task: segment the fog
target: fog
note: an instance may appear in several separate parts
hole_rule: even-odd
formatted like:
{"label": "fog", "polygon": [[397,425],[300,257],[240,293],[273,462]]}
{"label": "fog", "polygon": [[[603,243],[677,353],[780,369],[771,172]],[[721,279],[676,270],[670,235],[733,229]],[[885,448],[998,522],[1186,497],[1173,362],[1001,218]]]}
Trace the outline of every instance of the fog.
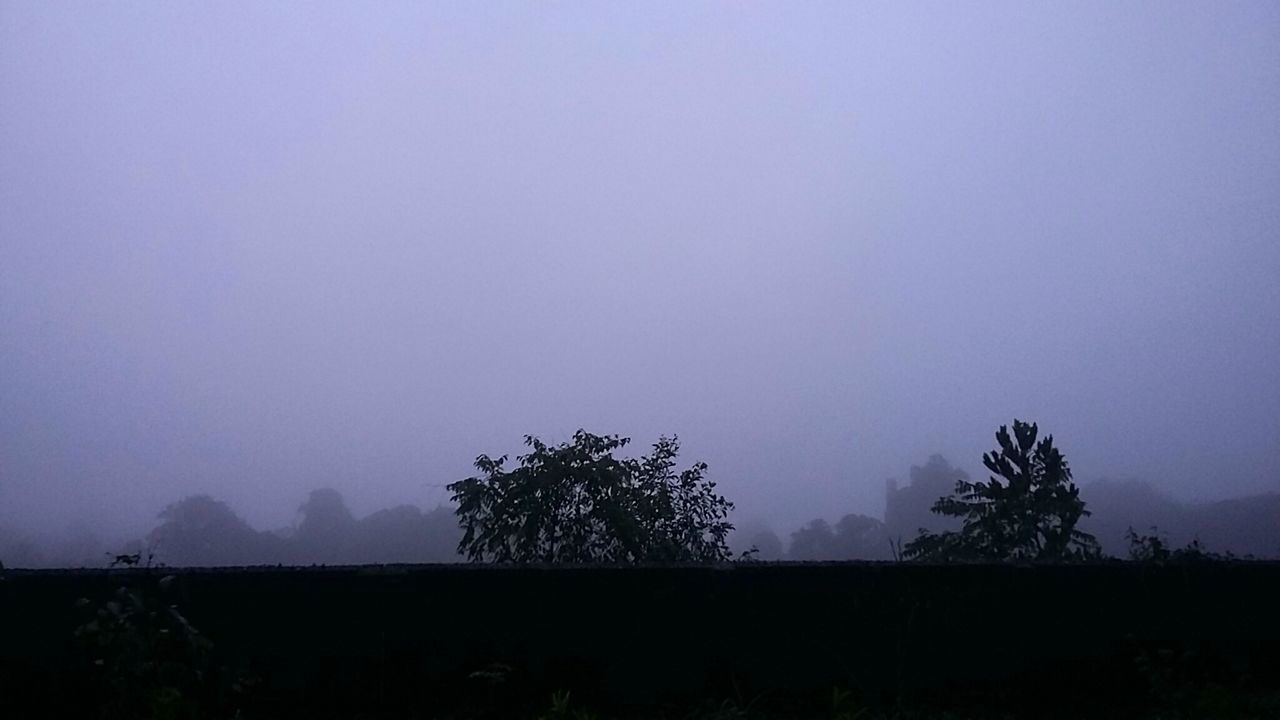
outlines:
{"label": "fog", "polygon": [[1280,490],[1280,7],[1273,3],[853,4],[849,3],[121,4],[0,2],[0,525],[17,531],[143,537],[170,502],[208,493],[260,530],[294,526],[310,490],[336,488],[357,517],[402,504],[433,510],[479,454],[519,453],[524,434],[562,442],[578,428],[633,437],[641,450],[664,434],[680,436],[683,461],[703,460],[742,520],[761,519],[783,536],[812,519],[885,513],[885,483],[938,454],[976,478],[997,426],[1021,417],[1053,434],[1081,482],[1135,477],[1178,503],[1207,502]]}

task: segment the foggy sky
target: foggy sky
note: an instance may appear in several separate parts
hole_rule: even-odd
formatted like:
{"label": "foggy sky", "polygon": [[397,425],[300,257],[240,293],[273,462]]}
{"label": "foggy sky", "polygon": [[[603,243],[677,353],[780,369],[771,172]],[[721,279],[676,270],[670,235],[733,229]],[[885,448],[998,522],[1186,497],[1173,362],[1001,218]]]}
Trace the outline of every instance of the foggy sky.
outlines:
{"label": "foggy sky", "polygon": [[26,527],[151,527],[157,510],[189,493],[211,492],[260,529],[289,525],[310,488],[335,486],[359,514],[406,501],[432,508],[480,453],[518,452],[523,434],[564,441],[577,428],[632,436],[641,450],[663,433],[681,436],[684,464],[701,458],[744,517],[765,516],[785,531],[812,517],[882,510],[884,481],[937,452],[977,476],[998,424],[1030,418],[1055,435],[1080,480],[1138,476],[1180,497],[1205,499],[1280,489],[1280,4],[1269,2],[1072,3],[195,3],[0,3],[0,522]]}

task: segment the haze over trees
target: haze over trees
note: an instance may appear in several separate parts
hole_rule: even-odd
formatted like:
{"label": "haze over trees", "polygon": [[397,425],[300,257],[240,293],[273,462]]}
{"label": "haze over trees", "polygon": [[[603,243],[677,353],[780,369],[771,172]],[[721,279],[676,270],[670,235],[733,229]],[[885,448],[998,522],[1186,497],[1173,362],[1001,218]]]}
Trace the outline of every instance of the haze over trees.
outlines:
{"label": "haze over trees", "polygon": [[816,519],[791,534],[791,542],[787,559],[801,561],[873,560],[892,560],[892,548],[884,524],[878,519],[855,513],[843,515],[834,527],[822,519]]}
{"label": "haze over trees", "polygon": [[412,505],[400,505],[356,519],[337,490],[324,488],[313,491],[299,510],[300,520],[296,527],[272,532],[254,530],[225,504],[206,495],[188,497],[167,507],[160,515],[162,522],[144,540],[125,549],[136,552],[153,553],[157,562],[178,566],[223,566],[269,564],[316,565],[453,562],[459,559],[456,549],[460,533],[452,508],[441,507],[427,513]]}
{"label": "haze over trees", "polygon": [[[336,489],[314,489],[299,506],[291,526],[268,531],[254,529],[227,504],[208,495],[193,495],[169,504],[158,515],[156,527],[138,539],[103,539],[81,527],[32,537],[0,526],[0,560],[12,567],[71,566],[100,567],[115,554],[153,555],[155,561],[171,565],[340,564],[457,562],[462,560],[564,562],[719,561],[743,556],[760,561],[883,561],[907,558],[958,559],[1064,559],[1096,556],[1128,557],[1135,548],[1150,555],[1187,548],[1261,558],[1280,558],[1280,494],[1197,504],[1178,502],[1139,480],[1100,480],[1077,489],[1065,460],[1047,437],[1034,443],[1037,427],[1015,421],[1013,434],[998,438],[1002,446],[983,458],[993,476],[988,483],[972,483],[967,473],[936,454],[909,470],[909,483],[886,482],[884,519],[849,510],[833,519],[817,518],[782,534],[758,517],[730,524],[731,502],[715,491],[702,462],[677,472],[678,441],[661,438],[647,458],[615,457],[628,444],[625,438],[578,432],[572,441],[555,447],[527,437],[531,452],[518,459],[519,467],[507,471],[504,458],[479,457],[476,467],[485,473],[450,485],[463,506],[441,505],[427,513],[413,505],[391,506],[358,519]],[[473,535],[464,534],[469,517]]]}

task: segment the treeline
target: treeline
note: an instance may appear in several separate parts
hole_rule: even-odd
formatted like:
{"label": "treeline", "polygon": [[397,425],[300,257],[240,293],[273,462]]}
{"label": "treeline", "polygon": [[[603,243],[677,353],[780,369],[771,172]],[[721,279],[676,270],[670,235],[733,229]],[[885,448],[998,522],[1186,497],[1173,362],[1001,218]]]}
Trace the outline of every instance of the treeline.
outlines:
{"label": "treeline", "polygon": [[457,547],[461,534],[452,508],[442,506],[425,513],[413,505],[400,505],[356,519],[336,490],[326,488],[313,491],[300,510],[301,519],[295,528],[273,532],[255,531],[225,504],[206,495],[188,497],[166,508],[159,516],[163,522],[129,553],[145,562],[150,553],[159,561],[175,565],[198,566],[274,564],[288,565],[452,562],[458,560]]}
{"label": "treeline", "polygon": [[[1185,547],[1196,543],[1212,552],[1264,559],[1280,558],[1280,493],[1270,493],[1206,503],[1183,503],[1169,497],[1142,480],[1101,479],[1083,486],[1080,493],[1093,514],[1080,520],[1079,527],[1096,537],[1105,555],[1126,558],[1132,548],[1130,532],[1159,539],[1173,547]],[[960,529],[958,520],[931,512],[935,500],[950,493],[958,481],[970,481],[970,475],[935,453],[924,465],[911,467],[906,484],[892,478],[886,482],[884,518],[880,519],[851,511],[832,521],[818,517],[789,533],[780,534],[763,519],[741,520],[732,541],[737,554],[755,548],[759,560],[824,561],[858,560],[879,561],[896,559],[902,546],[924,530],[937,533]]]}
{"label": "treeline", "polygon": [[46,549],[15,535],[0,535],[0,559],[12,567],[71,566],[99,567],[113,563],[148,563],[175,566],[305,565],[333,565],[387,563],[442,563],[459,561],[458,546],[461,534],[453,508],[444,506],[425,512],[413,505],[399,505],[356,519],[338,492],[328,488],[312,491],[300,510],[300,521],[293,527],[271,531],[255,530],[225,503],[207,495],[190,496],[168,506],[159,515],[160,524],[144,537],[113,546],[88,536],[71,543]]}
{"label": "treeline", "polygon": [[[460,562],[468,502],[491,508],[499,506],[483,495],[489,482],[511,501],[513,487],[527,487],[530,499],[544,494],[552,467],[558,482],[570,482],[587,456],[594,458],[592,488],[574,490],[599,495],[592,507],[599,517],[578,528],[583,538],[592,537],[598,524],[620,514],[649,520],[640,524],[704,537],[701,527],[678,530],[688,513],[674,513],[673,499],[706,483],[701,463],[682,474],[674,473],[675,443],[664,439],[655,448],[659,454],[636,461],[617,460],[610,453],[625,444],[581,432],[574,443],[553,448],[537,443],[524,459],[531,467],[506,473],[498,460],[488,460],[486,476],[458,483],[460,506],[443,505],[426,512],[412,505],[399,505],[357,519],[335,489],[315,489],[302,505],[296,526],[272,531],[255,530],[223,502],[207,495],[190,496],[168,506],[158,515],[159,524],[144,537],[125,542],[102,541],[84,533],[41,544],[0,528],[0,560],[11,567],[102,566],[113,561],[167,564],[172,566],[309,565]],[[1079,519],[1078,528],[1095,539],[1102,555],[1122,558],[1150,552],[1152,547],[1200,549],[1243,557],[1280,558],[1280,493],[1201,504],[1177,503],[1140,480],[1101,480],[1083,487],[1078,495],[1090,512]],[[937,501],[972,481],[968,473],[935,454],[923,465],[911,467],[906,482],[886,481],[883,518],[852,512],[831,519],[817,518],[783,535],[763,520],[737,520],[723,557],[801,561],[896,561],[919,535],[956,533],[964,527],[960,518],[934,512]],[[487,518],[488,527],[495,530],[488,549],[521,550],[504,537],[528,537],[530,517],[544,523],[541,539],[556,543],[582,515],[577,505],[568,505],[557,521],[550,505],[525,517],[530,500],[510,503],[515,513],[506,520]],[[653,543],[678,547],[680,543],[649,533],[644,558],[681,558]],[[525,555],[563,561],[564,548],[588,548],[585,540],[566,545],[561,538],[556,555]],[[723,521],[708,523],[707,539],[725,538]],[[666,520],[652,515],[663,497],[669,506]],[[523,536],[500,529],[504,522],[525,528]],[[611,478],[613,485],[606,493],[600,478]],[[733,506],[722,498],[721,514]],[[587,440],[604,444],[588,449]],[[648,496],[633,489],[650,487]],[[688,499],[675,504],[688,508]]]}

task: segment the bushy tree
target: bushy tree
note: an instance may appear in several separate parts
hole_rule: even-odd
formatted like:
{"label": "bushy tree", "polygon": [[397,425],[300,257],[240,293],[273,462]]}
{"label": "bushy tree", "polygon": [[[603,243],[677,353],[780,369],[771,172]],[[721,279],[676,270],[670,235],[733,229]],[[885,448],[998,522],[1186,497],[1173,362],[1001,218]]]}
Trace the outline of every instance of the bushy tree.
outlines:
{"label": "bushy tree", "polygon": [[307,563],[348,563],[358,561],[353,549],[357,525],[357,520],[347,506],[343,497],[336,489],[322,488],[310,492],[307,501],[300,506],[301,519],[291,540],[296,561]]}
{"label": "bushy tree", "polygon": [[699,462],[678,473],[674,467],[679,448],[677,438],[661,437],[648,457],[617,458],[613,455],[630,441],[615,435],[598,436],[579,429],[570,442],[551,446],[530,435],[524,439],[531,452],[518,457],[519,468],[505,470],[506,457],[479,456],[474,464],[481,474],[449,485],[463,532],[458,551],[473,561],[514,562],[721,562],[732,557],[726,539],[733,526],[726,519],[734,505],[715,492],[715,483],[705,479],[706,464]]}
{"label": "bushy tree", "polygon": [[156,550],[160,559],[167,564],[178,566],[200,566],[237,565],[273,562],[279,558],[282,550],[279,539],[253,529],[224,503],[205,494],[187,497],[166,507],[158,516],[163,522],[148,535],[147,545]]}
{"label": "bushy tree", "polygon": [[791,534],[789,558],[793,560],[807,561],[883,560],[889,557],[890,547],[883,523],[878,519],[851,512],[842,517],[834,527],[822,519],[816,519]]}
{"label": "bushy tree", "polygon": [[939,498],[932,508],[935,513],[962,519],[961,530],[934,534],[926,531],[906,546],[904,554],[907,559],[997,561],[1017,560],[1038,561],[1061,561],[1094,558],[1101,554],[1094,536],[1076,529],[1077,521],[1089,514],[1071,478],[1071,472],[1065,458],[1053,444],[1052,435],[1037,441],[1038,426],[1014,419],[1012,437],[1007,426],[1001,426],[996,436],[1000,448],[983,455],[983,463],[992,474],[988,482],[957,481],[952,495]]}
{"label": "bushy tree", "polygon": [[860,560],[885,560],[889,559],[891,545],[883,523],[875,518],[851,512],[842,517],[835,526],[834,550],[839,559]]}
{"label": "bushy tree", "polygon": [[834,543],[835,535],[829,523],[825,519],[817,518],[791,534],[789,551],[788,555],[790,559],[800,561],[832,560],[831,549]]}

